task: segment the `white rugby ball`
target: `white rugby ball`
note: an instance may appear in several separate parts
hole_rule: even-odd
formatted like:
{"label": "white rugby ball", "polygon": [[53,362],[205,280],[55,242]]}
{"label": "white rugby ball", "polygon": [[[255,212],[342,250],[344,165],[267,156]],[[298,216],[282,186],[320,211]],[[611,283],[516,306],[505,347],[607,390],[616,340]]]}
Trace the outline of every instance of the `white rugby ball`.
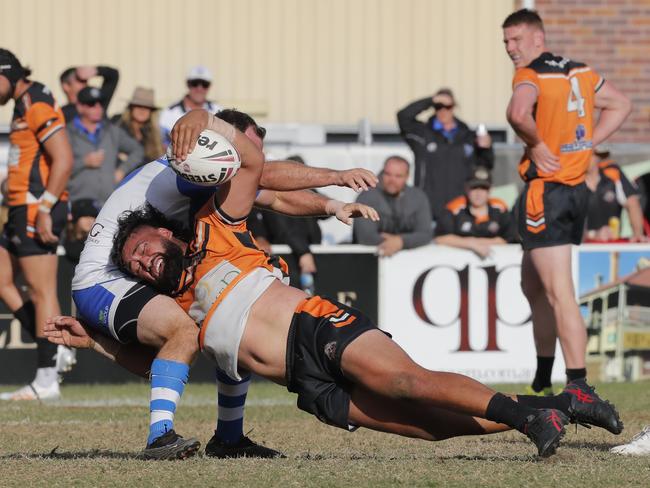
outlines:
{"label": "white rugby ball", "polygon": [[180,162],[174,158],[172,145],[170,144],[167,150],[167,158],[173,170],[182,178],[187,181],[200,186],[211,187],[220,185],[234,177],[241,165],[240,156],[231,143],[224,137],[216,132],[207,129],[202,131],[193,150],[184,161]]}

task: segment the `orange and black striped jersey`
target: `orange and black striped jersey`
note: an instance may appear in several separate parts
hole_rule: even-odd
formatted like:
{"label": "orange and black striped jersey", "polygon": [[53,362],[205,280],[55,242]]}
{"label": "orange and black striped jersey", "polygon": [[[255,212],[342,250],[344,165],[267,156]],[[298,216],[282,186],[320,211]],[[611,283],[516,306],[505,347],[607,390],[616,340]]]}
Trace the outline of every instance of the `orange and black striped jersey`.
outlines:
{"label": "orange and black striped jersey", "polygon": [[[53,134],[65,128],[64,118],[62,112],[48,88],[39,82],[32,82],[28,89],[16,100],[11,126],[7,184],[8,188],[8,205],[12,206],[37,204],[46,188],[50,172],[52,161],[45,151],[43,145]],[[65,192],[60,196],[60,200],[67,200],[67,193]]]}
{"label": "orange and black striped jersey", "polygon": [[[213,197],[202,208],[195,217],[195,229],[194,238],[186,253],[190,266],[183,271],[176,300],[186,312],[191,313],[192,306],[198,306],[206,310],[210,308],[215,309],[238,282],[257,268],[264,268],[281,276],[288,275],[288,267],[284,261],[276,257],[271,257],[260,249],[246,226],[246,219],[233,220],[215,205],[215,201]],[[200,282],[206,286],[195,286]]]}
{"label": "orange and black striped jersey", "polygon": [[592,156],[592,136],[594,124],[594,110],[595,94],[603,86],[604,80],[590,66],[546,52],[527,66],[516,71],[513,81],[513,90],[524,83],[534,86],[537,91],[537,100],[534,110],[537,132],[552,153],[559,156],[561,168],[553,174],[546,174],[538,171],[525,153],[520,163],[519,172],[524,181],[540,178],[545,181],[561,183],[573,186],[583,182]]}
{"label": "orange and black striped jersey", "polygon": [[445,210],[437,222],[435,230],[436,236],[452,234],[464,237],[479,237],[484,238],[501,237],[507,241],[512,241],[514,237],[514,230],[511,215],[505,202],[497,198],[489,198],[487,205],[487,214],[480,216],[474,216],[471,212],[467,197],[463,195],[452,200],[446,205]]}

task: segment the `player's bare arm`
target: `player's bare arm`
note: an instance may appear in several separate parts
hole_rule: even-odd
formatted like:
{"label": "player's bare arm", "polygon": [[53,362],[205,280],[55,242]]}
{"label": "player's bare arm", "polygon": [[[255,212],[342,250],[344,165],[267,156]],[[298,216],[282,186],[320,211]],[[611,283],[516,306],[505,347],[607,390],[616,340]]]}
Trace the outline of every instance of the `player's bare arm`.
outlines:
{"label": "player's bare arm", "polygon": [[[67,134],[64,130],[59,130],[46,140],[43,144],[45,151],[52,160],[51,168],[46,189],[46,193],[58,199],[65,189],[72,170],[73,162],[73,158]],[[45,243],[54,243],[58,242],[58,238],[52,233],[52,220],[48,211],[42,211],[40,207],[36,220],[36,232],[40,240]],[[48,203],[52,206],[52,202],[45,202],[42,210],[45,210]]]}
{"label": "player's bare arm", "polygon": [[357,168],[341,171],[325,168],[310,167],[291,161],[275,161],[266,163],[260,182],[260,187],[283,191],[325,187],[324,186],[334,185],[351,188],[357,192],[366,191],[370,188],[375,188],[378,180],[375,174],[365,169]]}
{"label": "player's bare arm", "polygon": [[592,139],[594,147],[601,144],[617,130],[623,123],[631,111],[632,107],[631,101],[622,93],[609,81],[605,81],[601,88],[596,93],[594,106],[601,109],[600,116],[594,130]]}
{"label": "player's bare arm", "polygon": [[518,135],[525,143],[530,157],[540,171],[546,173],[552,173],[560,169],[559,157],[553,154],[539,136],[537,132],[536,122],[533,117],[533,111],[538,95],[536,87],[529,84],[521,84],[516,87],[514,91],[506,112],[508,121]]}
{"label": "player's bare arm", "polygon": [[379,221],[379,216],[375,209],[366,205],[357,203],[346,203],[335,200],[329,199],[319,194],[305,190],[279,192],[268,190],[261,190],[256,198],[255,205],[261,207],[270,209],[283,214],[295,216],[315,216],[334,215],[339,221],[351,226],[351,219],[361,217],[375,221]]}

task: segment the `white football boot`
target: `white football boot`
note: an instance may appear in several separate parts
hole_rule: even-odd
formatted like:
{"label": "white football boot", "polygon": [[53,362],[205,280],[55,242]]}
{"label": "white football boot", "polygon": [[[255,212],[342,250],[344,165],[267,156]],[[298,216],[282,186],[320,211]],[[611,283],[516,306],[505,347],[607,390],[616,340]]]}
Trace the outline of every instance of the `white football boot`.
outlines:
{"label": "white football boot", "polygon": [[637,433],[629,443],[614,447],[609,452],[626,455],[650,455],[650,425],[646,425],[638,435]]}
{"label": "white football boot", "polygon": [[25,401],[48,400],[60,399],[60,391],[58,382],[54,381],[49,386],[45,387],[38,386],[35,381],[15,391],[0,393],[0,400],[13,401]]}

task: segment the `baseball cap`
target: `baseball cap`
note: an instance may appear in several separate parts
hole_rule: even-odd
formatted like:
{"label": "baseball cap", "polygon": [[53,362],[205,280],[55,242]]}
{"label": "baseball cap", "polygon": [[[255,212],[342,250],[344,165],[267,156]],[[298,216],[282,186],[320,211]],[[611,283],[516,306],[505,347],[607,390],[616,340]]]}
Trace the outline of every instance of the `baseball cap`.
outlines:
{"label": "baseball cap", "polygon": [[102,93],[100,89],[95,87],[86,87],[78,92],[77,98],[78,102],[84,104],[92,104],[96,102],[102,102],[104,98]]}
{"label": "baseball cap", "polygon": [[198,65],[191,68],[187,73],[186,80],[203,80],[211,83],[213,79],[212,74],[208,68],[202,65]]}
{"label": "baseball cap", "polygon": [[466,182],[467,187],[472,188],[490,188],[492,184],[491,177],[489,170],[483,167],[479,167],[473,170],[473,171],[467,179]]}

